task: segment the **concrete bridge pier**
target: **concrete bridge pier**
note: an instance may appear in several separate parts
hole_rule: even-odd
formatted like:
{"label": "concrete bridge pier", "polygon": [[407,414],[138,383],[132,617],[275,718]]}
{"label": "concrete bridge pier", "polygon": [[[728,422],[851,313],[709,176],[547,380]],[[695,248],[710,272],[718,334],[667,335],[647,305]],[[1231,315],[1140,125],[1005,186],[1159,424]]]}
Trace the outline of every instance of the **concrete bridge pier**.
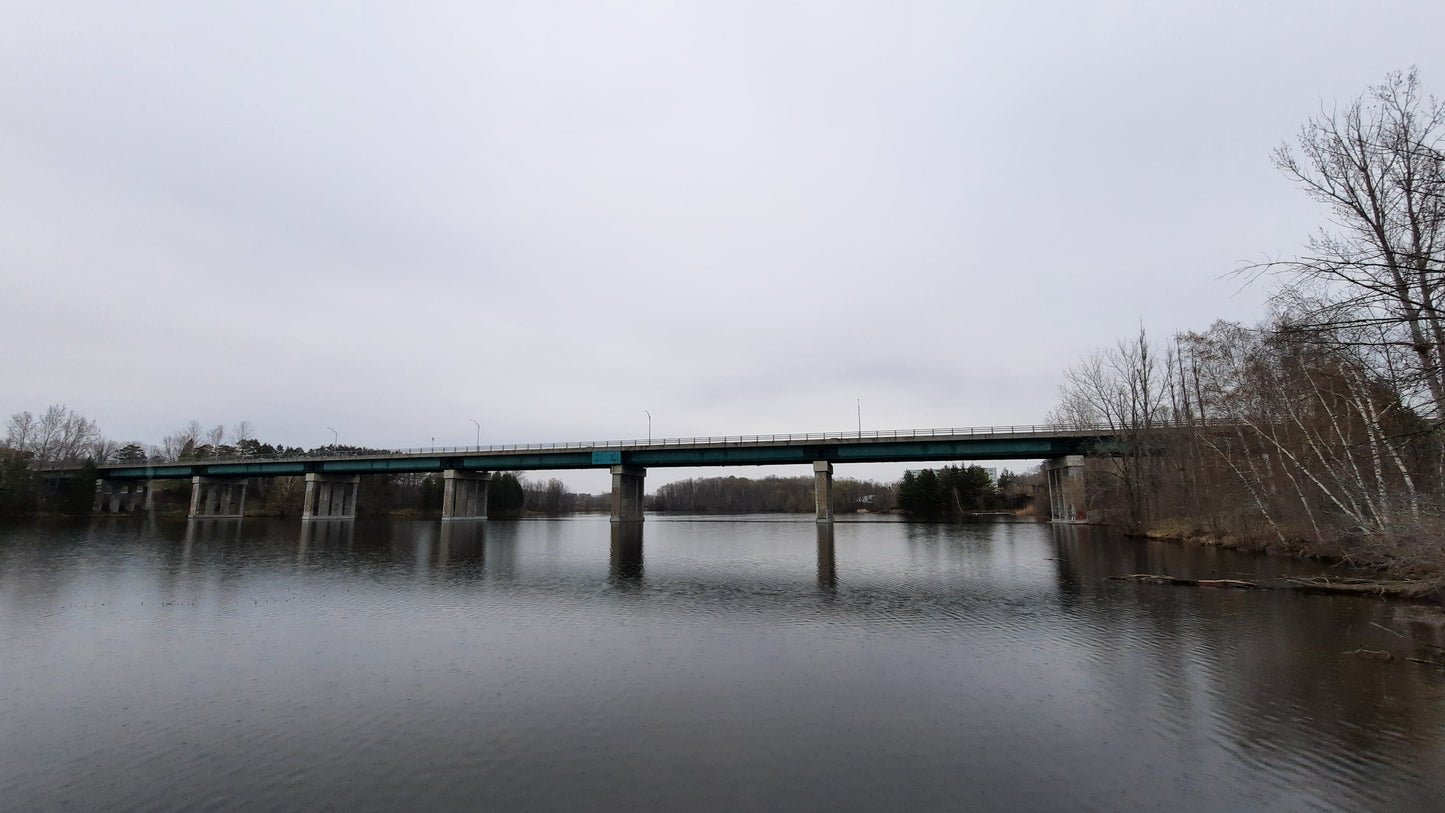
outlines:
{"label": "concrete bridge pier", "polygon": [[128,513],[143,509],[148,510],[153,508],[153,484],[151,480],[122,482],[103,479],[97,479],[95,496],[92,508],[92,513]]}
{"label": "concrete bridge pier", "polygon": [[189,516],[195,518],[243,518],[247,484],[247,479],[192,476],[192,495]]}
{"label": "concrete bridge pier", "polygon": [[1056,522],[1079,523],[1088,521],[1086,507],[1086,498],[1084,474],[1084,459],[1082,455],[1069,455],[1047,461],[1045,465],[1048,481],[1052,521]]}
{"label": "concrete bridge pier", "polygon": [[831,462],[825,461],[815,461],[813,465],[815,476],[815,491],[816,521],[820,523],[833,523],[833,515],[831,503],[831,491],[833,470]]}
{"label": "concrete bridge pier", "polygon": [[646,472],[645,467],[630,465],[614,465],[611,467],[612,479],[611,522],[643,522],[644,480]]}
{"label": "concrete bridge pier", "polygon": [[305,479],[305,497],[302,520],[341,519],[354,519],[356,514],[360,475],[329,475],[317,473],[307,473]]}
{"label": "concrete bridge pier", "polygon": [[452,469],[443,471],[444,492],[443,497],[442,520],[485,520],[487,516],[487,492],[490,473]]}

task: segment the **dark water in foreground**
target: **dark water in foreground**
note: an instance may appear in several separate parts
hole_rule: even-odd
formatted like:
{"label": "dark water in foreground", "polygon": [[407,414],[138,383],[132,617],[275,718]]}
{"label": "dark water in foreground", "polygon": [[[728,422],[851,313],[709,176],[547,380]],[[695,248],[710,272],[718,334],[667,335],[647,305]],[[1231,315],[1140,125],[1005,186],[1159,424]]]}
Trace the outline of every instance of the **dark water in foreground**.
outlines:
{"label": "dark water in foreground", "polygon": [[1030,524],[912,525],[891,521],[840,522],[829,536],[807,518],[648,519],[640,537],[615,534],[604,517],[474,524],[394,522],[302,526],[294,521],[148,522],[140,518],[0,529],[0,807],[7,809],[560,809],[1445,810],[1445,670],[1420,663],[1369,661],[1343,654],[1362,647],[1445,660],[1442,615],[1428,609],[1355,598],[1138,585],[1105,579],[1131,571],[1226,577],[1318,572],[1318,565],[1118,538],[1103,530]]}

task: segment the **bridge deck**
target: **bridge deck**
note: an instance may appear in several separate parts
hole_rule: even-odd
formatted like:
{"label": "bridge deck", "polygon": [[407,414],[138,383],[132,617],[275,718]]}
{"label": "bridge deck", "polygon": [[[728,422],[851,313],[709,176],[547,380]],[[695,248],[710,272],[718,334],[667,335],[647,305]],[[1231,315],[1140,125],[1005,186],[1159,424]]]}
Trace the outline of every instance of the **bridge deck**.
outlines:
{"label": "bridge deck", "polygon": [[[422,473],[450,470],[551,470],[603,468],[621,464],[649,467],[695,467],[784,464],[823,461],[835,463],[916,462],[959,460],[1047,459],[1076,454],[1108,452],[1117,442],[1117,430],[1099,427],[1024,426],[740,436],[408,449],[347,455],[106,464],[98,467],[98,476],[107,479],[176,479],[197,476],[225,477],[301,475],[305,474]],[[75,465],[50,468],[55,472],[79,470]]]}

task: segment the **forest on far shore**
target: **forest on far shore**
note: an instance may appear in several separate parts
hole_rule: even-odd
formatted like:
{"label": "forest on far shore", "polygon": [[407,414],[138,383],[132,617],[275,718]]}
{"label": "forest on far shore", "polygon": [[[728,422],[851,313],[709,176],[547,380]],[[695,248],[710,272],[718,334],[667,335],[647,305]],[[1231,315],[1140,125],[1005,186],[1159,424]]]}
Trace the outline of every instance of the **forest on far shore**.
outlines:
{"label": "forest on far shore", "polygon": [[[49,483],[37,472],[37,464],[156,463],[362,454],[386,451],[353,446],[329,445],[307,450],[258,440],[249,422],[206,429],[194,420],[154,445],[106,440],[97,423],[59,404],[37,415],[27,412],[12,414],[0,452],[0,516],[89,513],[94,500],[94,468],[83,469],[79,476]],[[899,483],[891,484],[841,477],[832,482],[832,507],[834,514],[898,512],[931,519],[988,511],[1016,511],[1028,505],[1042,477],[1001,473],[996,482],[990,470],[977,466],[949,466],[909,471]],[[815,509],[813,476],[751,478],[722,476],[688,479],[663,485],[645,499],[648,511],[730,514],[757,513],[812,513]],[[611,495],[572,493],[557,477],[542,479],[526,472],[494,473],[488,489],[488,515],[497,518],[610,510]],[[440,515],[443,496],[442,479],[434,474],[363,474],[357,503],[360,514]],[[246,513],[252,516],[298,516],[302,509],[304,483],[301,477],[252,478],[248,483]],[[153,507],[160,513],[181,514],[189,509],[191,483],[186,480],[156,480]]]}

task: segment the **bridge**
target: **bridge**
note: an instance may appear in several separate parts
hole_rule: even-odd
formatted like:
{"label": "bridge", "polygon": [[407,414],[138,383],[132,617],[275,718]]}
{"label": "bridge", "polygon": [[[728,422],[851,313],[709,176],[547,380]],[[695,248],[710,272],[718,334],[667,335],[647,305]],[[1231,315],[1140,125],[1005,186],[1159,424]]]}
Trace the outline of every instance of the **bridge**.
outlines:
{"label": "bridge", "polygon": [[[1038,459],[1047,461],[1052,518],[1056,521],[1084,521],[1083,456],[1114,453],[1120,442],[1117,429],[1093,426],[1011,426],[857,432],[761,435],[459,447],[434,447],[327,456],[216,459],[170,462],[119,462],[97,466],[97,512],[131,511],[150,505],[155,480],[190,479],[192,483],[191,517],[243,517],[247,481],[259,477],[300,476],[306,478],[303,521],[354,518],[361,474],[434,473],[444,477],[443,520],[485,519],[489,475],[498,471],[610,469],[612,476],[611,520],[618,523],[643,520],[643,484],[648,467],[701,467],[793,464],[810,465],[815,475],[817,521],[832,522],[831,496],[833,465],[843,463],[924,462]],[[50,474],[78,473],[78,465],[49,467]]]}

